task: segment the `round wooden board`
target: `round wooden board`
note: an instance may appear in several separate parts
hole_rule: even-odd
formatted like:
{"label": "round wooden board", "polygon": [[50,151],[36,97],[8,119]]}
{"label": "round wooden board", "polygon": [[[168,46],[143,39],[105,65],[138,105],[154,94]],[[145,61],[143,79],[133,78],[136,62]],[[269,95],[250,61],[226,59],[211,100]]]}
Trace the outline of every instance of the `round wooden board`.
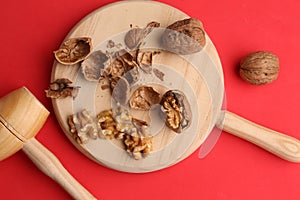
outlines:
{"label": "round wooden board", "polygon": [[[155,78],[146,79],[139,84],[144,85],[160,85],[157,90],[176,89],[182,90],[186,95],[192,107],[192,112],[193,118],[191,126],[184,132],[178,135],[162,125],[153,139],[153,152],[147,157],[141,160],[136,160],[126,153],[118,141],[101,139],[93,140],[91,138],[87,144],[81,145],[76,142],[69,131],[69,127],[67,123],[67,117],[84,109],[86,109],[96,116],[101,110],[111,109],[111,103],[110,94],[105,90],[101,89],[100,84],[93,82],[86,81],[83,76],[80,70],[80,64],[68,66],[55,62],[53,66],[51,81],[61,78],[67,78],[71,80],[75,86],[81,86],[78,96],[73,100],[72,98],[58,99],[53,99],[54,110],[57,118],[64,132],[70,140],[79,150],[90,158],[103,165],[121,171],[138,173],[159,170],[175,164],[188,156],[200,146],[209,134],[215,123],[217,116],[216,110],[220,108],[222,97],[222,92],[218,92],[214,95],[214,83],[210,83],[210,79],[215,80],[208,74],[217,74],[219,85],[223,86],[223,76],[221,64],[216,49],[207,35],[207,41],[206,45],[197,58],[200,63],[194,63],[190,61],[196,57],[182,57],[166,52],[162,52],[158,55],[154,57],[153,66],[165,73],[164,82]],[[130,29],[130,25],[142,27],[152,21],[156,21],[160,23],[162,27],[166,27],[174,22],[188,17],[186,14],[173,7],[158,2],[148,1],[121,1],[123,2],[114,3],[94,11],[79,22],[68,35],[65,39],[87,36],[92,38],[92,42],[95,49],[102,49],[109,39],[117,40],[121,37]],[[131,111],[141,119],[148,119],[151,114],[147,112],[141,113]],[[205,67],[214,68],[216,72],[206,72]],[[195,65],[202,65],[200,72]]]}

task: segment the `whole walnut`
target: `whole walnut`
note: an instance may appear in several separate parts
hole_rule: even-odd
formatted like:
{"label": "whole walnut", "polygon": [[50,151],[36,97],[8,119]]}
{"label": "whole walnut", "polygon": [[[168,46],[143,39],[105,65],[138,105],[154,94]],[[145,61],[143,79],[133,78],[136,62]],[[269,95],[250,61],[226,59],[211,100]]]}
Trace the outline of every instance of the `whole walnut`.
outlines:
{"label": "whole walnut", "polygon": [[195,18],[187,18],[189,19],[184,19],[176,22],[168,26],[164,32],[162,36],[162,44],[165,49],[174,53],[176,53],[184,55],[195,53],[201,51],[201,49],[205,46],[206,42],[205,33],[203,27],[203,26],[200,20]]}
{"label": "whole walnut", "polygon": [[274,54],[270,52],[263,51],[259,51],[250,54],[243,58],[240,63],[240,67],[239,71],[241,78],[250,83],[256,85],[261,85],[270,83],[277,79],[280,67],[279,66],[279,61],[278,57]]}

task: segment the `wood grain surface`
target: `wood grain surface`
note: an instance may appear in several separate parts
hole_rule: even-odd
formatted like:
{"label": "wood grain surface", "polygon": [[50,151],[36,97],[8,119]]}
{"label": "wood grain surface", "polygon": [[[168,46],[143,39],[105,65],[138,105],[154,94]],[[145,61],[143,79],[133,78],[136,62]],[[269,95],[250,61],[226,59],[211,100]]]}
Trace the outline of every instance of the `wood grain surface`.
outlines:
{"label": "wood grain surface", "polygon": [[[191,127],[182,134],[176,134],[163,126],[154,137],[153,143],[154,149],[150,156],[141,160],[135,160],[126,153],[118,142],[100,139],[94,140],[90,140],[86,145],[81,145],[76,142],[70,134],[67,122],[67,116],[85,109],[89,110],[95,115],[101,111],[110,108],[111,102],[109,93],[101,88],[97,83],[85,81],[82,75],[79,64],[68,66],[55,62],[53,68],[51,79],[53,81],[59,78],[68,78],[76,85],[81,87],[78,96],[73,100],[72,98],[60,99],[54,99],[52,102],[56,116],[63,130],[72,143],[83,153],[97,162],[110,168],[122,171],[138,173],[158,170],[175,164],[188,156],[192,153],[201,145],[208,135],[215,123],[218,114],[215,110],[219,110],[222,100],[223,76],[221,64],[216,50],[213,44],[206,34],[207,40],[206,45],[199,55],[183,57],[167,52],[162,52],[154,58],[153,65],[161,70],[165,73],[165,80],[162,82],[156,79],[144,81],[142,84],[149,84],[160,85],[168,89],[181,89],[187,94],[189,102],[193,107],[193,118]],[[105,45],[109,39],[113,38],[117,40],[123,34],[130,29],[130,25],[134,26],[143,27],[151,21],[156,21],[160,23],[163,28],[174,22],[188,17],[186,14],[173,7],[158,2],[146,1],[130,1],[128,2],[118,2],[101,8],[93,12],[80,21],[70,32],[65,39],[87,36],[92,38],[92,42],[95,49],[99,49]],[[212,77],[202,73],[217,74],[218,80],[218,84],[208,82],[216,80]],[[213,70],[213,72],[207,72],[203,69],[207,66]],[[215,91],[210,85],[214,87],[220,88],[220,91]],[[141,116],[149,117],[149,113],[143,113]],[[194,65],[202,65],[200,70]]]}

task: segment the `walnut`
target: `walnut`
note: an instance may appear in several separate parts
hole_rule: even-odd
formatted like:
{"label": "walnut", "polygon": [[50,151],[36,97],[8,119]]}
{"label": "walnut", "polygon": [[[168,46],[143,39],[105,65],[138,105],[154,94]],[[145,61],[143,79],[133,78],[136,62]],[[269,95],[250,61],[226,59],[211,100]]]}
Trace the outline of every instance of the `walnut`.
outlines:
{"label": "walnut", "polygon": [[126,134],[125,137],[124,141],[125,147],[127,152],[131,155],[137,160],[147,157],[153,149],[152,145],[152,141],[153,137],[149,135],[149,128],[148,124],[144,121],[137,119],[132,118],[132,122],[133,126],[134,126],[136,131],[135,132],[131,132],[131,134]]}
{"label": "walnut", "polygon": [[117,129],[117,123],[114,118],[113,113],[114,112],[110,109],[111,110],[105,110],[101,112],[101,113],[97,115],[98,121],[99,124],[102,130],[102,135],[107,139],[111,139],[115,138],[118,139],[122,139],[125,133]]}
{"label": "walnut", "polygon": [[90,54],[81,64],[81,69],[83,74],[85,78],[86,79],[90,81],[98,81],[101,77],[105,67],[105,65],[108,60],[108,56],[100,50],[99,50]]}
{"label": "walnut", "polygon": [[146,28],[134,28],[130,30],[126,33],[125,38],[124,40],[126,45],[129,49],[133,49],[139,47],[143,41],[146,36],[151,32],[153,28],[161,26],[160,25],[160,23],[156,22],[151,22],[147,24]]}
{"label": "walnut", "polygon": [[87,55],[91,52],[92,46],[91,42],[91,38],[87,37],[80,37],[78,38],[72,38],[65,41],[58,50],[54,51],[54,55],[57,61],[65,65],[70,65],[75,64],[85,59]]}
{"label": "walnut", "polygon": [[240,69],[239,71],[241,78],[248,82],[252,84],[258,85],[267,84],[272,82],[277,79],[280,67],[279,66],[279,61],[278,57],[274,54],[270,52],[263,51],[259,51],[250,54],[243,58],[240,63]]}
{"label": "walnut", "polygon": [[174,53],[186,55],[186,54],[190,54],[198,52],[205,46],[206,41],[205,34],[202,23],[198,19],[194,18],[188,18],[190,19],[186,19],[178,21],[168,26],[164,32],[162,36],[162,42],[163,46],[165,49]]}
{"label": "walnut", "polygon": [[46,97],[51,98],[65,98],[69,96],[73,97],[74,98],[76,97],[79,91],[79,87],[72,87],[69,85],[73,83],[68,79],[64,78],[60,78],[62,79],[57,79],[53,82],[50,83],[50,86],[48,90],[45,90],[46,94]]}
{"label": "walnut", "polygon": [[126,147],[126,151],[130,154],[137,160],[138,160],[144,157],[144,158],[148,156],[151,152],[153,148],[152,145],[152,137],[150,136],[146,137],[142,137],[136,136],[126,135],[125,138],[124,143]]}
{"label": "walnut", "polygon": [[136,127],[134,126],[133,121],[133,117],[130,115],[128,110],[123,108],[119,106],[117,108],[113,110],[114,118],[117,123],[117,129],[120,131],[130,135],[137,135],[137,131],[138,131]]}
{"label": "walnut", "polygon": [[98,124],[96,121],[90,114],[87,110],[83,110],[82,112],[79,112],[75,114],[71,115],[68,116],[68,123],[70,128],[70,132],[72,133],[75,140],[77,142],[80,144],[84,144],[88,142],[89,138],[96,139],[97,139],[100,133],[100,128]]}
{"label": "walnut", "polygon": [[180,133],[189,127],[191,122],[192,116],[191,109],[186,97],[181,91],[175,90],[168,90],[163,96],[160,103],[162,107],[162,109],[165,119],[165,123],[169,128],[177,133]]}
{"label": "walnut", "polygon": [[[118,139],[122,139],[125,134],[133,135],[137,135],[137,131],[138,131],[133,121],[138,121],[134,119],[133,119],[131,115],[129,114],[128,110],[122,108],[122,107],[119,106],[115,109],[111,109],[102,111],[101,113],[97,115],[98,121],[102,129],[103,134],[107,139],[111,139],[115,138]],[[140,124],[142,124],[141,121]]]}
{"label": "walnut", "polygon": [[152,150],[152,138],[149,134],[149,127],[147,122],[134,118],[129,114],[128,110],[121,108],[123,107],[118,107],[112,110],[113,109],[102,111],[98,116],[97,114],[98,121],[102,129],[103,134],[106,139],[111,139],[115,138],[118,139],[122,139],[125,146],[125,150],[132,156],[136,159],[140,159],[149,155]]}
{"label": "walnut", "polygon": [[135,90],[131,96],[129,102],[130,107],[135,109],[144,110],[149,110],[153,104],[159,104],[160,100],[160,94],[153,89],[152,87],[148,86],[141,86]]}

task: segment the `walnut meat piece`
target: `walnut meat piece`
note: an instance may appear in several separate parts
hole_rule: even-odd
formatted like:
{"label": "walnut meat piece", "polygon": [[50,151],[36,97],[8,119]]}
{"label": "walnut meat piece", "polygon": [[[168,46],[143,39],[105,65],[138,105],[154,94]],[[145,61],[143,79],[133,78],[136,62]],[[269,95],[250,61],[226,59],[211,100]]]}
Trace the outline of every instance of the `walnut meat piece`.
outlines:
{"label": "walnut meat piece", "polygon": [[177,133],[180,133],[189,127],[191,122],[192,116],[190,106],[185,96],[181,91],[175,90],[168,90],[163,96],[160,103],[162,107],[162,109],[165,119],[165,123],[169,128]]}
{"label": "walnut meat piece", "polygon": [[206,41],[205,34],[202,23],[198,19],[194,18],[188,18],[190,19],[186,19],[178,21],[168,26],[164,32],[162,38],[162,42],[163,46],[165,49],[174,53],[181,54],[183,55],[195,53],[201,51],[201,50],[205,45]]}
{"label": "walnut meat piece", "polygon": [[131,96],[129,102],[130,107],[135,109],[142,110],[149,110],[153,104],[159,104],[160,100],[160,94],[153,89],[152,87],[148,86],[141,86],[135,90]]}
{"label": "walnut meat piece", "polygon": [[90,54],[81,64],[81,69],[84,76],[86,80],[91,81],[98,81],[101,77],[105,67],[106,63],[108,60],[108,56],[100,50],[99,50]]}
{"label": "walnut meat piece", "polygon": [[258,51],[260,52],[255,52],[248,55],[241,60],[240,65],[240,69],[239,71],[241,78],[248,82],[252,84],[257,85],[267,84],[272,82],[277,79],[280,67],[279,66],[279,61],[278,57],[274,54],[270,52],[262,51]]}
{"label": "walnut meat piece", "polygon": [[98,122],[102,129],[103,134],[107,139],[111,139],[115,138],[118,139],[122,139],[125,134],[133,135],[137,135],[138,130],[137,129],[133,122],[134,119],[132,117],[129,113],[128,110],[121,108],[123,107],[118,107],[115,109],[111,109],[102,111],[98,116],[97,114]]}
{"label": "walnut meat piece", "polygon": [[101,112],[101,113],[97,115],[98,121],[102,130],[102,135],[107,139],[111,139],[115,138],[118,139],[122,139],[124,135],[124,133],[117,129],[117,123],[114,118],[113,113],[113,112],[110,108],[109,110],[105,110]]}
{"label": "walnut meat piece", "polygon": [[152,144],[152,137],[148,136],[149,137],[140,137],[136,136],[126,135],[124,142],[126,149],[127,152],[132,155],[134,159],[139,160],[148,156],[152,150],[153,149]]}
{"label": "walnut meat piece", "polygon": [[76,142],[80,144],[84,144],[88,142],[89,138],[96,139],[97,139],[100,133],[100,128],[98,124],[96,121],[90,114],[87,110],[83,110],[82,112],[79,112],[75,114],[71,115],[68,116],[68,122],[70,130]]}
{"label": "walnut meat piece", "polygon": [[117,109],[111,109],[102,111],[98,116],[97,114],[98,122],[102,128],[102,132],[106,139],[122,139],[126,150],[132,157],[138,160],[145,157],[149,155],[152,150],[152,136],[149,135],[149,127],[148,123],[142,120],[136,119],[131,116],[127,110],[120,107],[115,108]]}
{"label": "walnut meat piece", "polygon": [[153,29],[153,28],[161,26],[160,25],[160,23],[154,21],[147,24],[146,28],[134,28],[130,30],[126,33],[125,38],[124,40],[126,45],[129,49],[133,49],[139,47],[145,38]]}
{"label": "walnut meat piece", "polygon": [[146,157],[150,154],[153,149],[152,142],[153,137],[149,135],[149,127],[147,123],[145,121],[133,118],[132,121],[133,126],[134,126],[136,131],[132,132],[130,133],[132,134],[126,134],[124,139],[124,143],[126,151],[135,159],[138,160]]}
{"label": "walnut meat piece", "polygon": [[69,96],[75,98],[77,95],[79,91],[79,87],[72,87],[69,85],[73,83],[68,79],[64,78],[61,79],[57,79],[53,82],[51,82],[48,90],[45,90],[46,94],[46,97],[51,98],[65,98]]}
{"label": "walnut meat piece", "polygon": [[65,41],[58,50],[54,51],[54,55],[57,61],[65,65],[70,65],[75,64],[85,59],[87,55],[91,52],[92,46],[91,42],[91,38],[87,37],[80,37],[78,38],[72,38]]}

